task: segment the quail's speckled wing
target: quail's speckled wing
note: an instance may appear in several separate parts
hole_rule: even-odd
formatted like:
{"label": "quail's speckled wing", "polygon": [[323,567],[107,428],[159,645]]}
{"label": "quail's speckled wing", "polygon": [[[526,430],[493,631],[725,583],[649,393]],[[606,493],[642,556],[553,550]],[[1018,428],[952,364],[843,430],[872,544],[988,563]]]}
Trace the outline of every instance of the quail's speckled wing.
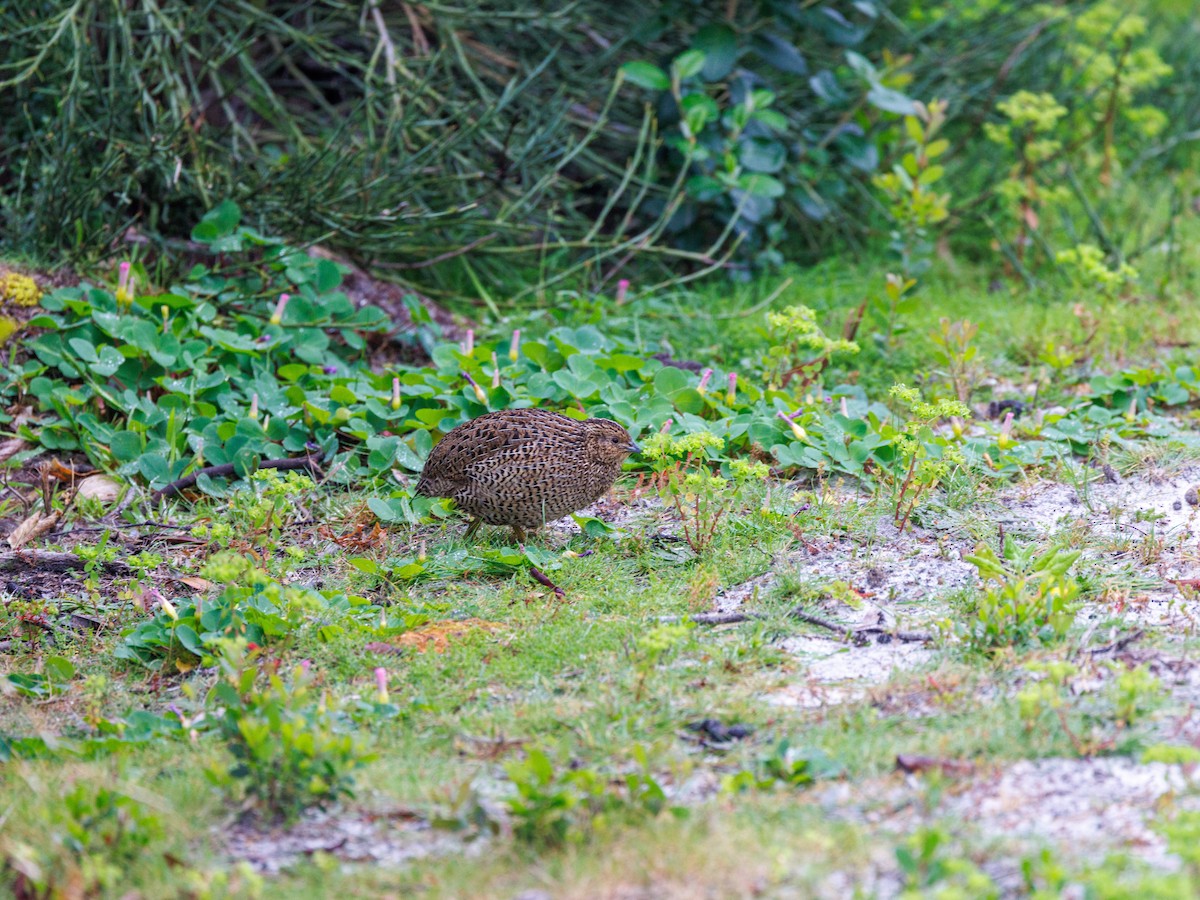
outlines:
{"label": "quail's speckled wing", "polygon": [[540,448],[547,443],[561,445],[563,430],[577,430],[578,423],[558,413],[533,408],[489,413],[454,428],[433,448],[422,472],[415,492],[427,496],[452,496],[480,479],[485,483],[507,482],[537,471],[542,467]]}

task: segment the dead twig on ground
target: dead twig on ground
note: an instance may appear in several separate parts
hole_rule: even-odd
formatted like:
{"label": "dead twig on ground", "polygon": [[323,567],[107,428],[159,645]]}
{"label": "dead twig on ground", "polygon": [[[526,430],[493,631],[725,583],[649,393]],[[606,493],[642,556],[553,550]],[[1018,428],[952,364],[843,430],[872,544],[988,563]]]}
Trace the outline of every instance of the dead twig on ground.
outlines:
{"label": "dead twig on ground", "polygon": [[[921,643],[934,641],[933,633],[889,629],[881,625],[871,625],[851,628],[807,612],[801,607],[795,607],[787,613],[787,617],[828,630],[851,642],[863,643],[868,635],[875,635],[905,642]],[[701,625],[718,625],[731,624],[768,618],[764,613],[733,611],[732,612],[700,613],[685,617],[675,616],[661,616],[659,620],[665,623],[687,621]]]}
{"label": "dead twig on ground", "polygon": [[530,566],[529,570],[532,577],[540,584],[551,589],[556,596],[561,598],[565,597],[565,593],[562,588],[556,585],[549,577],[536,567]]}
{"label": "dead twig on ground", "polygon": [[896,766],[899,770],[909,774],[927,772],[935,769],[948,776],[972,774],[975,768],[973,764],[965,760],[948,758],[939,758],[921,755],[899,754],[896,757]]}
{"label": "dead twig on ground", "polygon": [[1109,653],[1114,653],[1122,651],[1131,644],[1143,637],[1146,633],[1144,629],[1139,629],[1130,634],[1117,639],[1107,644],[1085,651],[1094,656]]}
{"label": "dead twig on ground", "polygon": [[[219,477],[227,477],[236,473],[235,463],[204,467],[153,492],[149,498],[151,502],[174,496],[195,485],[200,476]],[[259,463],[257,470],[273,469],[286,470],[306,469],[318,477],[322,475],[317,458],[311,454],[306,456],[264,460]]]}

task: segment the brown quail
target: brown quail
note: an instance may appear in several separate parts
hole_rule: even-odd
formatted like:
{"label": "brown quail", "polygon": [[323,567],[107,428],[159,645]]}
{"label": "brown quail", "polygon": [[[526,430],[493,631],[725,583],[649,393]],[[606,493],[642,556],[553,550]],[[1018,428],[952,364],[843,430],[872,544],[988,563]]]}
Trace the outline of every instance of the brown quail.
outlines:
{"label": "brown quail", "polygon": [[607,493],[616,480],[625,457],[640,450],[623,427],[605,418],[579,421],[552,411],[528,408],[491,412],[454,428],[432,449],[415,491],[422,496],[449,498],[474,518],[464,536],[470,537],[481,523],[512,527],[517,540],[524,541],[524,529],[534,529],[585,507]]}

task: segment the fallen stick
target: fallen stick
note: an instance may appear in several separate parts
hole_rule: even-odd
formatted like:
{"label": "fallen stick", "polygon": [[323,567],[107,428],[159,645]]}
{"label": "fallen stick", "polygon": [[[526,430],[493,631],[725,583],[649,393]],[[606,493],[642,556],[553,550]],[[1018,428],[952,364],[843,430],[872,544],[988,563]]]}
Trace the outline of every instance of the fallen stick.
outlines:
{"label": "fallen stick", "polygon": [[946,775],[970,775],[974,770],[974,765],[968,761],[959,759],[941,758],[921,755],[900,754],[896,755],[896,768],[905,773],[921,773],[933,770],[937,770]]}
{"label": "fallen stick", "polygon": [[1119,652],[1123,650],[1131,644],[1143,637],[1145,633],[1145,629],[1138,629],[1132,633],[1115,640],[1108,644],[1086,650],[1090,655],[1098,655],[1113,652]]}
{"label": "fallen stick", "polygon": [[[859,640],[870,634],[885,635],[898,641],[919,643],[934,641],[934,635],[930,633],[897,630],[893,631],[879,625],[850,628],[806,612],[800,607],[795,607],[787,613],[787,617],[831,631],[847,640],[854,641]],[[660,616],[660,621],[667,623],[687,621],[703,625],[720,625],[767,619],[766,614],[753,612],[726,612],[722,613],[701,613],[685,617],[675,616]]]}
{"label": "fallen stick", "polygon": [[[154,502],[180,493],[185,490],[194,486],[201,475],[212,477],[227,477],[236,473],[235,464],[221,464],[202,468],[155,491],[150,496],[150,501]],[[272,469],[287,470],[307,469],[318,476],[322,473],[315,457],[307,455],[302,457],[281,458],[261,461],[257,467],[258,470]]]}
{"label": "fallen stick", "polygon": [[557,585],[546,575],[536,567],[530,566],[530,573],[534,580],[546,587],[551,589],[556,596],[561,598],[565,597],[565,593],[562,588]]}
{"label": "fallen stick", "polygon": [[[752,620],[765,619],[764,615],[756,613],[734,612],[708,613],[695,614],[685,618],[690,622],[703,625],[714,625],[733,624]],[[681,622],[681,616],[665,616],[660,619],[665,622]]]}

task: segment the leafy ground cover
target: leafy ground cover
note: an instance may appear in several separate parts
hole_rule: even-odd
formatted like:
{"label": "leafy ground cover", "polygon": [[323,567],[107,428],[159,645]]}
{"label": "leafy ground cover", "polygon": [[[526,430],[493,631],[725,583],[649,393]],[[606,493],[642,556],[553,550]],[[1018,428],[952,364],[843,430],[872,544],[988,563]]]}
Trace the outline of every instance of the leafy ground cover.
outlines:
{"label": "leafy ground cover", "polygon": [[[516,312],[508,327],[447,339],[413,304],[419,330],[401,338],[427,361],[401,365],[380,350],[385,317],[342,293],[340,268],[246,229],[224,208],[196,228],[214,259],[155,292],[139,287],[146,273],[47,292],[5,380],[6,471],[2,702],[5,884],[14,892],[236,895],[423,893],[432,896],[689,896],[703,888],[726,895],[1055,895],[1077,884],[1099,896],[1192,892],[1196,877],[1194,598],[1198,372],[1187,355],[1198,326],[1185,290],[1148,301],[1084,300],[1082,312],[1050,296],[990,288],[969,270],[930,281],[898,341],[881,310],[867,313],[854,346],[838,335],[878,276],[837,266],[716,294],[565,298],[559,313]],[[621,420],[647,448],[607,500],[518,547],[498,528],[467,544],[451,508],[410,494],[413,478],[438,433],[487,409],[538,403]],[[698,303],[719,306],[718,318],[685,332],[679,325]],[[309,461],[293,470],[260,467],[287,457]]]}

